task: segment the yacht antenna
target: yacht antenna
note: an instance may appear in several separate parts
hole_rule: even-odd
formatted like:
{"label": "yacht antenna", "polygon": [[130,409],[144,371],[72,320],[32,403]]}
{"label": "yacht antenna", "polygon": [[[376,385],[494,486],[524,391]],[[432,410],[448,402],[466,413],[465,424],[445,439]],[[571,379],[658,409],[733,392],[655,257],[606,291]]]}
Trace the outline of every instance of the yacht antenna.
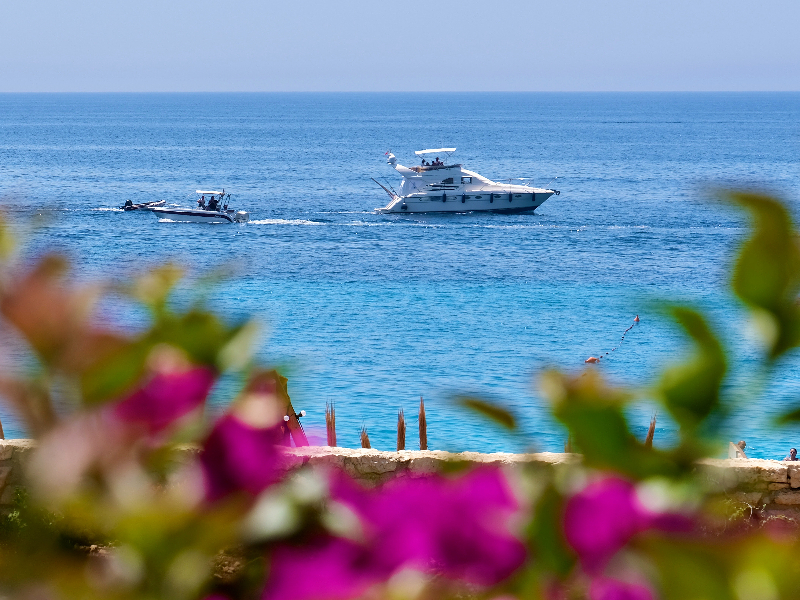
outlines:
{"label": "yacht antenna", "polygon": [[398,195],[393,187],[389,181],[385,178],[384,177],[383,181],[385,185],[380,184],[378,181],[373,178],[373,182],[374,181],[386,189],[388,187],[391,191],[396,197]]}
{"label": "yacht antenna", "polygon": [[549,187],[551,183],[552,183],[557,179],[560,177],[556,176],[548,182],[545,186],[547,188]]}
{"label": "yacht antenna", "polygon": [[399,197],[393,190],[391,192],[389,189],[374,178],[371,178],[374,182],[378,184],[392,199],[395,199]]}

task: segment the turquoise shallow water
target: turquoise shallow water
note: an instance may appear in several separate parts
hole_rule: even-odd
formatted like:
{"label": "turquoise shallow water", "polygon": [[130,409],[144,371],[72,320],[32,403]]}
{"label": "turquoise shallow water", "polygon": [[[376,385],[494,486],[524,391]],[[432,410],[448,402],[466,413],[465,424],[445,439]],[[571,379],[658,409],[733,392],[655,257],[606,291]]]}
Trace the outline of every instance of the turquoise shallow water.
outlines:
{"label": "turquoise shallow water", "polygon": [[[214,307],[234,318],[253,313],[267,326],[258,356],[287,370],[295,407],[307,410],[306,427],[313,433],[323,431],[325,401],[336,402],[340,444],[357,446],[359,427],[366,424],[374,447],[393,449],[397,409],[403,408],[414,430],[419,395],[425,395],[432,448],[485,450],[562,449],[565,434],[549,419],[533,385],[537,373],[549,365],[581,370],[585,357],[612,349],[637,312],[643,320],[599,368],[615,381],[644,386],[665,365],[684,356],[687,349],[675,329],[656,312],[655,299],[688,299],[705,308],[732,348],[732,388],[752,385],[757,349],[745,332],[743,314],[725,290],[726,267],[746,231],[742,217],[707,199],[708,187],[728,184],[767,187],[785,196],[795,210],[799,187],[800,94],[171,94],[27,95],[0,95],[0,191],[5,209],[21,222],[34,212],[49,211],[49,223],[30,235],[28,253],[55,245],[74,257],[80,278],[113,277],[171,257],[200,272],[220,265],[234,273],[211,294]],[[396,179],[382,157],[389,147],[408,165],[415,149],[453,145],[463,165],[493,179],[524,176],[562,190],[531,215],[382,216],[371,211],[389,200],[369,177]],[[763,396],[735,406],[723,438],[747,440],[753,456],[780,458],[800,440],[800,429],[777,429],[771,421],[800,391],[795,356],[785,363]],[[159,223],[152,215],[114,212],[126,198],[187,204],[194,188],[224,186],[254,220],[244,227]],[[523,434],[511,438],[452,406],[457,393],[481,394],[510,405],[520,418]],[[653,405],[633,406],[632,416],[643,436]],[[2,415],[8,437],[25,435],[12,415]],[[667,444],[674,432],[662,418],[656,440]],[[229,389],[224,384],[213,399],[217,410],[226,401]],[[136,314],[121,313],[121,323],[136,327]]]}

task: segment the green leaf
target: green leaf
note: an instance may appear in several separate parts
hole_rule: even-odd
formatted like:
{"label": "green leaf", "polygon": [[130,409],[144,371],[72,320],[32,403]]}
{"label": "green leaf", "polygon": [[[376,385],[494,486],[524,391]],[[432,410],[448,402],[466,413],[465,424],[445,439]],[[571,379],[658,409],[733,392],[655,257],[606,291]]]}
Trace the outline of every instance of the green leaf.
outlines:
{"label": "green leaf", "polygon": [[800,408],[797,408],[779,416],[775,421],[780,425],[797,422],[800,421]]}
{"label": "green leaf", "polygon": [[733,559],[737,555],[729,543],[727,548],[722,545],[703,545],[689,541],[682,541],[675,539],[667,540],[655,538],[643,541],[654,566],[658,570],[660,583],[659,596],[665,600],[737,600],[737,596],[733,593],[730,580]]}
{"label": "green leaf", "polygon": [[209,366],[221,372],[231,362],[223,351],[243,329],[244,325],[228,326],[211,313],[194,310],[182,315],[162,313],[145,335],[108,354],[81,373],[80,384],[85,404],[94,404],[116,399],[133,388],[145,372],[147,359],[156,346],[166,345],[183,351],[190,363]]}
{"label": "green leaf", "polygon": [[553,404],[553,415],[568,428],[575,446],[582,453],[587,466],[613,470],[636,479],[657,475],[677,478],[691,470],[691,460],[698,457],[684,448],[669,452],[647,447],[635,437],[631,431],[623,410],[631,395],[625,391],[611,388],[605,385],[596,371],[588,371],[572,379],[551,371],[543,377],[543,389]]}
{"label": "green leaf", "polygon": [[506,409],[489,402],[473,397],[462,397],[458,399],[458,404],[485,417],[510,430],[516,429],[516,421],[514,416]]}
{"label": "green leaf", "polygon": [[675,319],[693,340],[696,350],[695,356],[682,365],[666,370],[662,376],[658,391],[671,415],[682,426],[693,430],[698,426],[720,407],[720,390],[726,370],[726,361],[722,347],[702,316],[693,310],[683,307],[672,307],[670,311]]}
{"label": "green leaf", "polygon": [[193,310],[185,314],[176,316],[166,315],[155,322],[147,340],[152,344],[163,343],[183,349],[194,364],[205,364],[216,368],[220,367],[220,353],[226,346],[241,330],[244,324],[229,327],[212,313],[197,310]]}
{"label": "green leaf", "polygon": [[105,402],[118,398],[137,383],[145,371],[145,362],[153,345],[143,341],[138,341],[127,344],[94,364],[80,375],[80,384],[83,402],[88,405]]}
{"label": "green leaf", "polygon": [[131,295],[158,314],[165,309],[167,299],[172,290],[183,275],[183,270],[171,262],[150,271],[136,279],[130,290]]}
{"label": "green leaf", "polygon": [[754,220],[754,230],[749,239],[743,244],[736,262],[732,278],[732,288],[739,298],[751,308],[766,312],[774,321],[777,331],[765,335],[770,358],[774,359],[800,343],[800,308],[797,304],[797,295],[800,290],[800,248],[795,230],[788,212],[781,202],[771,197],[749,193],[730,193],[726,196],[733,202],[749,210]]}
{"label": "green leaf", "polygon": [[571,571],[576,561],[576,554],[568,547],[563,531],[563,499],[554,488],[548,486],[536,505],[535,516],[528,529],[528,544],[534,548],[534,561],[542,566],[548,571],[552,572],[563,578]]}

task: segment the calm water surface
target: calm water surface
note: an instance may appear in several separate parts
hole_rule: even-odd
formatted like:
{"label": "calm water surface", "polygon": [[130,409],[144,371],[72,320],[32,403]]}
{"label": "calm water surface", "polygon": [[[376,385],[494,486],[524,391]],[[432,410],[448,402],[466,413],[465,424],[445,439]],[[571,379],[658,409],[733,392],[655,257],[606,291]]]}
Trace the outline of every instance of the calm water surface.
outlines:
{"label": "calm water surface", "polygon": [[[7,211],[21,224],[34,213],[49,211],[48,223],[28,236],[28,253],[56,246],[74,257],[80,278],[118,277],[170,258],[181,261],[198,273],[221,266],[233,274],[210,294],[213,307],[233,319],[255,314],[266,326],[258,357],[287,371],[295,408],[307,410],[306,429],[323,435],[325,401],[336,402],[339,443],[357,447],[359,427],[367,425],[374,448],[394,449],[396,412],[403,407],[413,433],[420,394],[427,400],[430,447],[459,450],[561,450],[565,434],[549,417],[535,387],[536,374],[550,365],[579,371],[586,357],[611,350],[637,313],[642,321],[599,367],[613,381],[641,386],[651,383],[661,367],[687,356],[687,345],[655,306],[659,300],[688,300],[705,309],[731,349],[731,388],[749,390],[758,353],[740,309],[726,291],[726,269],[746,230],[741,216],[708,199],[707,189],[720,185],[754,185],[778,192],[796,208],[800,183],[800,94],[129,94],[67,95],[0,95],[0,195]],[[390,147],[403,164],[414,164],[413,149],[456,145],[458,162],[490,178],[532,177],[537,186],[550,185],[562,191],[531,215],[375,215],[372,210],[389,200],[369,177],[398,181],[382,157]],[[780,458],[800,442],[799,428],[778,428],[771,422],[800,392],[796,355],[780,368],[776,382],[759,396],[742,393],[722,439],[746,439],[754,456]],[[252,221],[246,226],[162,223],[152,215],[114,211],[129,197],[135,202],[157,199],[188,206],[194,189],[217,187],[233,192],[236,206],[250,211]],[[475,393],[507,404],[519,415],[523,433],[512,438],[453,406],[454,396]],[[645,402],[630,411],[642,436],[654,406]],[[2,417],[8,438],[25,435],[17,421],[4,410]],[[661,418],[656,439],[668,444],[675,428]],[[212,400],[217,410],[229,399],[230,386],[222,385]],[[137,315],[123,313],[120,322],[135,328]]]}

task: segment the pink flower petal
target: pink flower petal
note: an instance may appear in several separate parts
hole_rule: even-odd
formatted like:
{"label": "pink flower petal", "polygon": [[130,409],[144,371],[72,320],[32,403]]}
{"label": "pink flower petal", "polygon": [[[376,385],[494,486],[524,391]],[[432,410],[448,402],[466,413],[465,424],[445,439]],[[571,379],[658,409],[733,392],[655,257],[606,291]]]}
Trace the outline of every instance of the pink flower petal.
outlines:
{"label": "pink flower petal", "polygon": [[624,547],[628,542],[642,527],[643,517],[642,511],[636,498],[634,486],[630,482],[617,478],[609,477],[590,484],[583,490],[568,500],[564,514],[564,529],[566,540],[578,555],[584,568],[589,572],[598,572],[614,554]]}
{"label": "pink flower petal", "polygon": [[202,366],[180,373],[159,373],[125,399],[115,405],[111,414],[120,421],[143,426],[150,435],[163,431],[177,420],[204,404],[215,378],[213,371]]}
{"label": "pink flower petal", "polygon": [[340,479],[332,487],[333,497],[350,505],[361,518],[375,542],[373,550],[375,560],[390,571],[407,564],[424,569],[434,568],[453,578],[464,579],[477,584],[491,585],[510,575],[525,560],[525,549],[519,540],[508,532],[508,523],[518,506],[499,469],[480,469],[454,479],[434,475],[423,478],[408,478],[397,480],[378,490],[360,491]]}
{"label": "pink flower petal", "polygon": [[200,458],[206,485],[206,496],[209,501],[215,501],[231,494],[243,492],[254,496],[281,479],[286,472],[287,464],[281,445],[283,434],[279,425],[264,429],[253,427],[242,422],[232,415],[228,415],[221,418],[215,425],[205,442]]}
{"label": "pink flower petal", "polygon": [[391,574],[379,568],[371,559],[369,550],[351,541],[338,538],[327,537],[322,540],[311,541],[301,546],[285,546],[280,548],[273,554],[269,578],[263,594],[263,600],[344,600],[360,596],[371,586],[387,578]]}
{"label": "pink flower petal", "polygon": [[627,544],[634,535],[644,531],[653,529],[673,533],[690,532],[696,524],[692,518],[676,513],[655,513],[646,509],[637,498],[635,486],[630,482],[617,477],[607,477],[592,483],[568,500],[564,514],[564,531],[567,542],[576,552],[585,571],[589,573],[599,573],[612,557]]}

